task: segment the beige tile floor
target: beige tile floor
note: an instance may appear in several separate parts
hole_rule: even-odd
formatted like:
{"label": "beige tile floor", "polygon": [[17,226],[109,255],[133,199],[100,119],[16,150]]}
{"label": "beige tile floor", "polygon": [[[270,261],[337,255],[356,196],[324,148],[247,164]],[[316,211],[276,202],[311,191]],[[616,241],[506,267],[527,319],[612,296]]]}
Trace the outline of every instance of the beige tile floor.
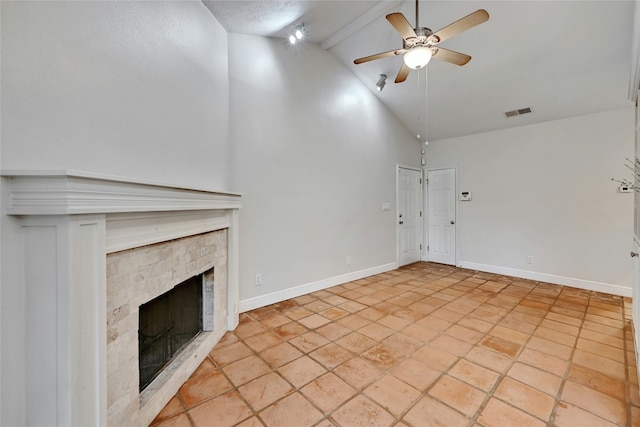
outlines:
{"label": "beige tile floor", "polygon": [[239,327],[225,336],[154,421],[153,427],[212,426],[326,427],[335,426],[475,426],[495,427],[558,426],[640,426],[640,402],[630,319],[630,299],[610,295],[427,263],[417,263],[400,269],[324,290],[242,314]]}

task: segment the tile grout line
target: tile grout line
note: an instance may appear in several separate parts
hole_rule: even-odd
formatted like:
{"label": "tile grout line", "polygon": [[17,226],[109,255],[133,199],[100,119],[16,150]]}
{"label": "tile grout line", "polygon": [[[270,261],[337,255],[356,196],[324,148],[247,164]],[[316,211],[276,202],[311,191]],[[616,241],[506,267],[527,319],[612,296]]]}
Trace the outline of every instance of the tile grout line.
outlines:
{"label": "tile grout line", "polygon": [[561,383],[556,394],[554,404],[546,427],[553,427],[554,425],[558,409],[560,405],[565,386],[569,376],[574,355],[577,348],[578,341],[583,328],[592,294],[589,292],[588,297],[578,330],[571,351],[565,371],[561,379]]}

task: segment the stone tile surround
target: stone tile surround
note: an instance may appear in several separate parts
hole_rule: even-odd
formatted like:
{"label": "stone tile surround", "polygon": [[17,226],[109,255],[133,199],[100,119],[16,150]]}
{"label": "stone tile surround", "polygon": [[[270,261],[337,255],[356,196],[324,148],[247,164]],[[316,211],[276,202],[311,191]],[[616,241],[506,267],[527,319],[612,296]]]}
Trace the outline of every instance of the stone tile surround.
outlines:
{"label": "stone tile surround", "polygon": [[[109,425],[143,425],[148,417],[152,419],[162,406],[154,405],[154,401],[161,401],[160,396],[153,396],[162,392],[164,383],[169,380],[168,376],[180,374],[186,368],[179,366],[169,366],[167,374],[162,374],[140,394],[138,370],[138,326],[139,306],[165,293],[181,282],[213,268],[215,278],[214,293],[214,331],[201,333],[217,341],[226,330],[225,324],[227,293],[227,233],[225,229],[118,252],[107,254],[107,416]],[[203,336],[195,339],[202,344]]]}

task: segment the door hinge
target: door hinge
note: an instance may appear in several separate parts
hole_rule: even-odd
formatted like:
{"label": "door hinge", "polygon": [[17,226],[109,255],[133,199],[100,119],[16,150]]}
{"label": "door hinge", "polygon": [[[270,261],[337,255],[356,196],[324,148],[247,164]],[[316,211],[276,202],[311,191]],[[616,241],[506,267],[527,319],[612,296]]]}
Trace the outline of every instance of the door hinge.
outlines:
{"label": "door hinge", "polygon": [[420,211],[419,216],[422,217],[422,211]]}
{"label": "door hinge", "polygon": [[422,250],[422,244],[420,244],[420,250]]}
{"label": "door hinge", "polygon": [[418,183],[422,184],[422,178],[420,178],[420,182]]}
{"label": "door hinge", "polygon": [[427,245],[427,251],[429,251],[429,245]]}

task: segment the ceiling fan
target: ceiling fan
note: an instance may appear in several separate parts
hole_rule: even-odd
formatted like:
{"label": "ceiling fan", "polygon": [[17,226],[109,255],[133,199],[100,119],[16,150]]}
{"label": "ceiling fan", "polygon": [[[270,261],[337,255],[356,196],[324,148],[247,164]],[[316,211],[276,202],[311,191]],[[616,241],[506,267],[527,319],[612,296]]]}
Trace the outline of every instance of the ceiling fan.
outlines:
{"label": "ceiling fan", "polygon": [[400,83],[405,81],[411,69],[420,69],[427,65],[432,57],[457,65],[462,66],[471,61],[471,56],[439,47],[439,43],[467,30],[487,21],[490,17],[486,10],[480,9],[462,18],[434,33],[428,28],[419,26],[419,19],[418,0],[416,0],[416,27],[413,29],[402,13],[391,13],[385,17],[403,38],[403,48],[364,57],[354,60],[355,65],[383,58],[404,54],[403,59],[404,61],[394,82]]}

